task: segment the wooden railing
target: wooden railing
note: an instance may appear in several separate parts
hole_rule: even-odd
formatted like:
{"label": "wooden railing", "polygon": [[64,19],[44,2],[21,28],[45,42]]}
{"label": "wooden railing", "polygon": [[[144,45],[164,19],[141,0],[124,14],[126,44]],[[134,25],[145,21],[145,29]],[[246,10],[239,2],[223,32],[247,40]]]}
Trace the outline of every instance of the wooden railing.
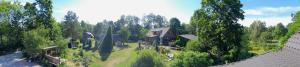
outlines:
{"label": "wooden railing", "polygon": [[55,57],[45,54],[47,55],[45,55],[49,62],[54,65],[58,66],[60,63],[60,58],[59,57]]}

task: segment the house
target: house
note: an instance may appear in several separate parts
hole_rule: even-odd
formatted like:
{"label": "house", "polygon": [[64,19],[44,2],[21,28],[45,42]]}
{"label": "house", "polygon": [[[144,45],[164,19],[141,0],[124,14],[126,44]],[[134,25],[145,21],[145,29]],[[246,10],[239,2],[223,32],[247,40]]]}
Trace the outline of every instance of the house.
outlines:
{"label": "house", "polygon": [[86,32],[82,34],[82,39],[81,40],[83,49],[87,49],[87,50],[92,48],[93,44],[92,46],[92,40],[94,37],[94,35],[93,34],[89,32]]}
{"label": "house", "polygon": [[228,64],[216,66],[214,67],[299,67],[300,65],[300,35],[300,31],[299,31],[289,38],[289,40],[288,40],[283,48],[276,52],[269,52],[262,55],[257,56],[244,60]]}
{"label": "house", "polygon": [[161,28],[151,29],[146,35],[145,41],[149,43],[147,44],[156,44],[169,45],[169,42],[175,40],[176,40],[176,35],[171,31],[169,27],[165,28]]}
{"label": "house", "polygon": [[123,46],[124,45],[124,41],[122,36],[119,34],[112,34],[113,43],[117,46]]}

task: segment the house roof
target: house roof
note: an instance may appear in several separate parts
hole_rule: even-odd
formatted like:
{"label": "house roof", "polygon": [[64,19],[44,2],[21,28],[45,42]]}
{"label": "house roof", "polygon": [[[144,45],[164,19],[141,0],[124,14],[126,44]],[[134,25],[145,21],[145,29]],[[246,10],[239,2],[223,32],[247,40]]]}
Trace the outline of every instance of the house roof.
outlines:
{"label": "house roof", "polygon": [[257,56],[244,60],[228,64],[224,65],[216,66],[217,67],[296,67],[300,66],[300,36],[300,32],[297,32],[290,38],[289,39],[285,45],[282,49],[276,52],[269,52],[262,55]]}
{"label": "house roof", "polygon": [[123,39],[121,35],[119,34],[112,34],[113,41],[116,41],[114,42],[119,41],[123,41]]}
{"label": "house roof", "polygon": [[197,39],[197,36],[196,36],[192,34],[184,34],[182,35],[178,35],[180,36],[187,39],[192,40]]}
{"label": "house roof", "polygon": [[171,28],[168,27],[164,28],[158,28],[152,29],[145,35],[148,37],[154,37],[158,35],[155,35],[151,32],[157,31],[161,31],[160,35],[158,36],[160,37],[164,37],[165,35],[170,29]]}

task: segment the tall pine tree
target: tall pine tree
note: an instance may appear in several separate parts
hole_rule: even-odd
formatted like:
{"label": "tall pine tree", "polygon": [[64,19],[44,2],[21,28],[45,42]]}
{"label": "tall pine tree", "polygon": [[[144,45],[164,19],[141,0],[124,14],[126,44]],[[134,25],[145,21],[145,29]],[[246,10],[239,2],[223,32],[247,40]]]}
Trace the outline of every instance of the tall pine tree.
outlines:
{"label": "tall pine tree", "polygon": [[103,41],[102,42],[102,43],[99,48],[99,53],[101,57],[101,60],[105,61],[109,56],[113,49],[113,45],[112,34],[112,30],[110,25],[107,31],[106,35]]}

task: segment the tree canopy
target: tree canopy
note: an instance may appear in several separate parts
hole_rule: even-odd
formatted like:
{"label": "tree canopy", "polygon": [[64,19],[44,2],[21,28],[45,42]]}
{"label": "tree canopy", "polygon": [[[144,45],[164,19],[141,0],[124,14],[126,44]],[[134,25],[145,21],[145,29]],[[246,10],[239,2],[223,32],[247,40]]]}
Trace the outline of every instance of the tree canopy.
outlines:
{"label": "tree canopy", "polygon": [[241,38],[243,29],[241,25],[236,21],[245,19],[243,13],[245,12],[241,9],[243,5],[241,3],[239,0],[203,0],[201,4],[201,9],[197,10],[194,14],[191,20],[192,23],[196,23],[197,24],[199,28],[197,32],[198,32],[199,45],[206,45],[201,47],[205,48],[206,49],[202,49],[196,51],[203,52],[207,52],[214,60],[214,64],[222,64],[239,60],[240,59],[236,57],[239,55],[241,49],[243,48],[240,42],[241,42]]}

